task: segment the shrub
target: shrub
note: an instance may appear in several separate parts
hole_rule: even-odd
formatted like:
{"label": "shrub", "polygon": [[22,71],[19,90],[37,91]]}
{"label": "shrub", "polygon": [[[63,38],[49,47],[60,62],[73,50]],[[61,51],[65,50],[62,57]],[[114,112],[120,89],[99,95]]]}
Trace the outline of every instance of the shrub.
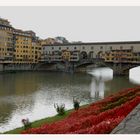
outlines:
{"label": "shrub", "polygon": [[58,114],[58,115],[62,115],[65,114],[65,104],[57,105],[59,104],[54,104],[54,108],[55,108]]}

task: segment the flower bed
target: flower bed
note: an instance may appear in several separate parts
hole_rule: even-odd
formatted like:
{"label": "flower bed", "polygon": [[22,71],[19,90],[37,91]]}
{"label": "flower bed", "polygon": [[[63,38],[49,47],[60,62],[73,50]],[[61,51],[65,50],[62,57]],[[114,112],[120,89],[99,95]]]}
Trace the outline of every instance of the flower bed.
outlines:
{"label": "flower bed", "polygon": [[79,109],[78,111],[74,111],[66,118],[60,121],[55,122],[51,124],[45,124],[38,128],[32,128],[22,132],[22,134],[107,134],[111,132],[136,106],[140,103],[140,87],[136,87],[138,88],[129,89],[131,88],[122,91],[116,94],[109,96],[109,97],[95,103],[93,103],[87,107]]}

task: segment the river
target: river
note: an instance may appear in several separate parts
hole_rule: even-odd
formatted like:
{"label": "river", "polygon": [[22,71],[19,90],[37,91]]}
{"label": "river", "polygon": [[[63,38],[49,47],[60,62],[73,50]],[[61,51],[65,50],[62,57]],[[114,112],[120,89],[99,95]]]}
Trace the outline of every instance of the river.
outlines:
{"label": "river", "polygon": [[56,114],[54,107],[54,103],[60,104],[64,102],[66,109],[69,109],[73,107],[72,101],[73,97],[81,99],[81,105],[89,103],[94,102],[117,92],[122,89],[130,87],[134,87],[140,83],[139,81],[137,82],[132,74],[130,79],[128,76],[121,76],[113,77],[113,73],[110,69],[106,68],[102,68],[100,69],[95,69],[87,73],[76,73],[72,74],[68,73],[52,72],[28,72],[6,73],[0,75],[0,132],[4,132],[18,127],[22,126],[21,120],[24,118],[29,118],[30,121],[32,121],[51,116]]}

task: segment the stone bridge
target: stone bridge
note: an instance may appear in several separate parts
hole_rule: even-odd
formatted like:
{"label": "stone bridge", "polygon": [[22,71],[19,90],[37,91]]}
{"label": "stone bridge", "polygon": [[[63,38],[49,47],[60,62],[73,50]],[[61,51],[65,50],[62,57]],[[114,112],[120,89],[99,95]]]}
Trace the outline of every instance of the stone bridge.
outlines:
{"label": "stone bridge", "polygon": [[125,75],[129,73],[129,69],[139,66],[140,66],[140,62],[130,63],[126,62],[122,63],[114,62],[106,62],[102,59],[96,58],[98,59],[87,59],[75,62],[64,61],[56,62],[47,62],[47,60],[44,64],[44,62],[38,64],[34,69],[37,70],[53,70],[57,71],[74,72],[78,70],[78,69],[81,70],[79,69],[84,69],[84,71],[99,67],[108,67],[112,69],[114,73],[114,75]]}
{"label": "stone bridge", "polygon": [[79,62],[76,64],[74,66],[75,69],[82,67],[86,67],[88,70],[99,67],[108,67],[112,69],[115,76],[116,75],[127,75],[129,74],[129,70],[132,68],[139,66],[140,66],[140,62],[135,62],[131,63],[127,62],[122,63],[116,62],[117,63],[113,62],[106,62],[102,59],[94,59],[90,60],[87,60]]}

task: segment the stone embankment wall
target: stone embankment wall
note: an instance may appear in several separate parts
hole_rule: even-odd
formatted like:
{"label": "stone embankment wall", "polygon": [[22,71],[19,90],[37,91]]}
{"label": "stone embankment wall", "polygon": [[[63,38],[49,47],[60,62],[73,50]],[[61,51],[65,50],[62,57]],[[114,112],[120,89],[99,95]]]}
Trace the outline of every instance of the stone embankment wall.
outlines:
{"label": "stone embankment wall", "polygon": [[15,71],[64,71],[66,70],[65,66],[58,63],[59,64],[49,64],[45,65],[35,64],[0,64],[0,72]]}
{"label": "stone embankment wall", "polygon": [[58,63],[54,63],[56,64],[42,64],[44,65],[38,64],[0,64],[0,72],[15,71],[53,71],[68,72],[85,72],[83,73],[87,72],[88,68],[86,67],[73,68],[72,66],[68,66],[64,64]]}
{"label": "stone embankment wall", "polygon": [[34,70],[34,68],[35,66],[31,64],[0,64],[0,72],[13,71],[21,71]]}

